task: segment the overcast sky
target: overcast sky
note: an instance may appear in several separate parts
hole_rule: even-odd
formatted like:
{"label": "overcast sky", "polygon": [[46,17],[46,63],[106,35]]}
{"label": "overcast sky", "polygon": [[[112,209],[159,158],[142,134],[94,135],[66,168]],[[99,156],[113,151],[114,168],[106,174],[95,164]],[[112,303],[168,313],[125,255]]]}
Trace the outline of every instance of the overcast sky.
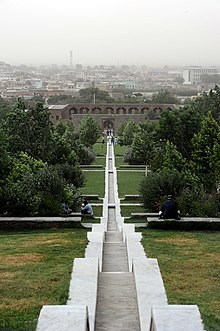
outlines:
{"label": "overcast sky", "polygon": [[79,62],[83,65],[106,64],[118,65],[127,64],[145,64],[149,66],[180,65],[220,65],[220,0],[102,0],[0,0],[0,60],[13,64],[70,64],[70,50],[73,54],[73,65]]}

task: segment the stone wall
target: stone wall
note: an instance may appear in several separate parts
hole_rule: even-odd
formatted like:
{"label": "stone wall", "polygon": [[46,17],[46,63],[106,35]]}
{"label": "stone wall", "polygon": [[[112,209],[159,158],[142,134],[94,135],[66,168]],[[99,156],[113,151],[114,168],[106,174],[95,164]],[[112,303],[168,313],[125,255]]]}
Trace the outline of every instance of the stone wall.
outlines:
{"label": "stone wall", "polygon": [[153,120],[157,120],[160,118],[161,112],[166,109],[171,110],[177,107],[173,104],[95,104],[73,104],[75,105],[57,106],[52,106],[48,108],[51,114],[51,119],[55,125],[59,119],[65,121],[73,121],[77,130],[82,119],[85,115],[90,114],[99,123],[103,130],[108,128],[113,130],[115,135],[117,135],[117,131],[121,124],[126,122],[130,119],[138,123],[141,123],[147,119]]}

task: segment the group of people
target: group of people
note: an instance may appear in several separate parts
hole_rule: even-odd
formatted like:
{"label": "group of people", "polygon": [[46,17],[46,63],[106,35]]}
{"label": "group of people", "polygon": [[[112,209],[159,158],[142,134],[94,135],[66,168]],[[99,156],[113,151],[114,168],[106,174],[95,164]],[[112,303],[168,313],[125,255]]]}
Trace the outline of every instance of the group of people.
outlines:
{"label": "group of people", "polygon": [[[93,215],[93,209],[90,203],[89,204],[87,200],[85,200],[81,206],[81,214],[86,214]],[[67,203],[65,203],[67,202],[63,203],[62,208],[62,213],[65,214],[70,214],[72,213],[72,209],[70,208],[69,207]]]}

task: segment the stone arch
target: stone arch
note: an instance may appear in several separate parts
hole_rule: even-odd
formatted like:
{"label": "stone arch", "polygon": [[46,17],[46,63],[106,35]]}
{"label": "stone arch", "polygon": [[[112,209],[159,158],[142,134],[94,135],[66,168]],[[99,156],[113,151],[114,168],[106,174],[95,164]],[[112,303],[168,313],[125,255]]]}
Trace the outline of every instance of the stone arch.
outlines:
{"label": "stone arch", "polygon": [[128,110],[128,114],[138,114],[139,112],[138,108],[136,107],[130,107]]}
{"label": "stone arch", "polygon": [[69,109],[69,118],[72,119],[73,119],[74,115],[77,114],[78,114],[78,108],[74,107],[71,107],[70,111]]}
{"label": "stone arch", "polygon": [[110,114],[114,114],[114,108],[112,107],[107,107],[106,109],[109,115]]}
{"label": "stone arch", "polygon": [[174,110],[170,107],[166,107],[165,110],[171,111]]}
{"label": "stone arch", "polygon": [[155,116],[158,120],[159,119],[161,114],[163,110],[161,107],[154,107],[153,110],[154,114],[155,112]]}
{"label": "stone arch", "polygon": [[80,114],[87,114],[89,112],[89,108],[84,106],[85,107],[81,107],[79,111]]}
{"label": "stone arch", "polygon": [[126,114],[126,108],[124,107],[118,107],[116,110],[116,114]]}
{"label": "stone arch", "polygon": [[94,114],[98,114],[102,112],[102,109],[101,108],[96,106],[97,107],[94,107],[91,109],[91,113]]}
{"label": "stone arch", "polygon": [[144,107],[142,108],[141,108],[140,112],[141,114],[145,114],[149,111],[149,107]]}

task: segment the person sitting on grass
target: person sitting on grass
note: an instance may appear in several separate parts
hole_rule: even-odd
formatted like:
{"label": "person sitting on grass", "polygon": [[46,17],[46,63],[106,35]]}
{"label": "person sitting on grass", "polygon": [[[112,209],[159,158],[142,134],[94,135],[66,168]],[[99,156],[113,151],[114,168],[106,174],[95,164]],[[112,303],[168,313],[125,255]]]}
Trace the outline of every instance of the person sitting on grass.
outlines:
{"label": "person sitting on grass", "polygon": [[86,214],[93,215],[93,210],[91,204],[89,204],[87,200],[85,200],[83,205],[81,207],[81,214]]}

